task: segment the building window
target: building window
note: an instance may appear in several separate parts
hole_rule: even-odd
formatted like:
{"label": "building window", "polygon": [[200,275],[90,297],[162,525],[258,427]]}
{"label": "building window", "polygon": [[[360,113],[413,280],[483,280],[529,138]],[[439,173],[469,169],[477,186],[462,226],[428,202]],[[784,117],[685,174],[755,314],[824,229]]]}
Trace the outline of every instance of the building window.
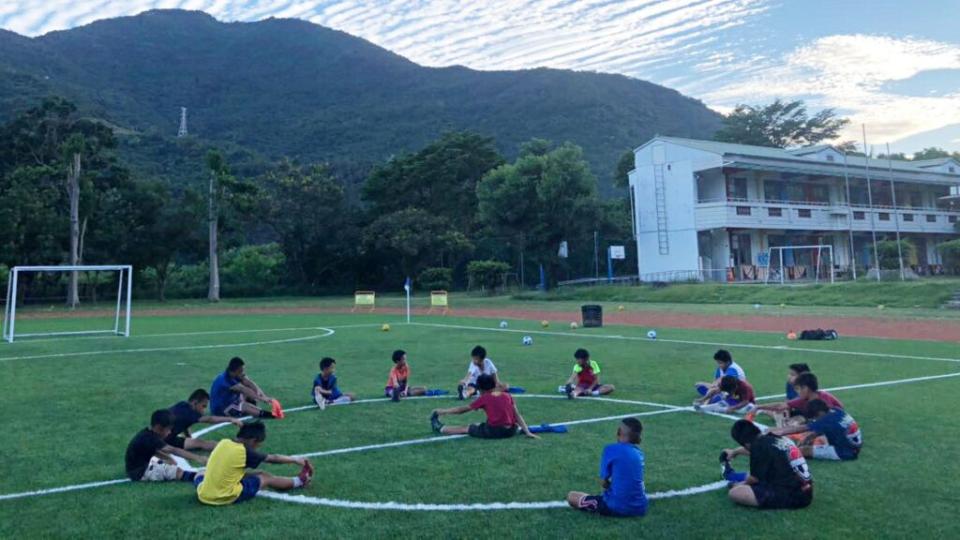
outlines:
{"label": "building window", "polygon": [[878,214],[878,219],[881,221],[890,221],[890,214],[885,212],[881,212],[879,213]]}
{"label": "building window", "polygon": [[906,222],[913,222],[914,220],[914,215],[912,214],[903,214],[903,221]]}
{"label": "building window", "polygon": [[937,219],[936,220],[936,215],[935,215],[930,214],[926,215],[926,221],[929,223],[936,223]]}
{"label": "building window", "polygon": [[751,207],[747,206],[737,206],[736,209],[736,214],[742,216],[750,216],[751,214]]}
{"label": "building window", "polygon": [[768,216],[771,217],[782,217],[782,210],[781,208],[773,207],[769,207],[768,210]]}
{"label": "building window", "polygon": [[955,167],[951,166],[948,169],[950,173],[955,173]]}
{"label": "building window", "polygon": [[833,162],[835,158],[834,157],[832,154],[827,154],[826,156],[826,160],[830,162]]}
{"label": "building window", "polygon": [[856,220],[864,220],[865,218],[865,212],[861,211],[854,211],[853,214],[853,219]]}
{"label": "building window", "polygon": [[956,223],[957,221],[957,216],[951,215],[952,216],[948,216],[948,222],[951,223]]}
{"label": "building window", "polygon": [[798,209],[798,217],[803,218],[811,218],[811,210],[809,209]]}

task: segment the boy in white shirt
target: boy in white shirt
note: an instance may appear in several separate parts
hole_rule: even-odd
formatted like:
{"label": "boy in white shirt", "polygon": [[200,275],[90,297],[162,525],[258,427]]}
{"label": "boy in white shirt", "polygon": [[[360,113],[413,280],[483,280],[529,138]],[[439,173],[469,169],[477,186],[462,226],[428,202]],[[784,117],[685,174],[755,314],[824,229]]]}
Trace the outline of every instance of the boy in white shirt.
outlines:
{"label": "boy in white shirt", "polygon": [[478,345],[471,350],[471,359],[466,375],[459,383],[457,389],[458,399],[462,400],[478,394],[477,379],[480,375],[491,375],[495,381],[497,390],[507,390],[507,385],[501,382],[498,377],[498,370],[492,361],[486,356],[487,352],[485,348]]}

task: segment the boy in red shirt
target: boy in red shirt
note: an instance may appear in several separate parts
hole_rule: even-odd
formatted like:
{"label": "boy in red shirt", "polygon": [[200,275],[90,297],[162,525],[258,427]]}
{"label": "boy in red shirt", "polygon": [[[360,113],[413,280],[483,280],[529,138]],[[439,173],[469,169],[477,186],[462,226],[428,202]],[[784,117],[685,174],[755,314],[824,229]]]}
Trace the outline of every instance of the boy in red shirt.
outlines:
{"label": "boy in red shirt", "polygon": [[395,401],[399,401],[400,397],[419,396],[426,394],[426,388],[422,387],[409,387],[408,382],[410,374],[410,369],[406,359],[406,352],[402,350],[395,350],[392,355],[392,359],[394,366],[390,371],[385,388],[385,396]]}
{"label": "boy in red shirt", "polygon": [[573,371],[564,388],[566,394],[569,399],[574,399],[581,396],[597,396],[611,394],[615,389],[613,385],[600,383],[600,367],[598,363],[590,359],[589,353],[586,349],[580,348],[575,351],[574,355],[576,362]]}
{"label": "boy in red shirt", "polygon": [[[437,409],[433,411],[431,418],[431,425],[434,432],[445,435],[466,434],[473,437],[489,439],[509,438],[516,434],[518,426],[527,437],[538,439],[537,435],[531,433],[510,394],[497,389],[496,379],[490,375],[482,374],[477,379],[477,386],[481,393],[480,397],[468,405],[446,409]],[[486,422],[467,426],[444,426],[439,420],[440,416],[453,414],[457,415],[466,413],[478,409],[483,409],[486,415]]]}
{"label": "boy in red shirt", "polygon": [[717,402],[705,405],[694,405],[695,410],[706,412],[715,412],[729,414],[746,414],[750,413],[756,409],[755,398],[755,392],[752,386],[747,381],[738,379],[730,375],[721,377],[719,385],[720,391],[727,395],[725,398]]}
{"label": "boy in red shirt", "polygon": [[798,374],[794,381],[794,387],[797,393],[797,398],[785,402],[763,405],[757,408],[764,411],[785,412],[795,412],[798,414],[802,414],[806,411],[807,405],[810,401],[817,399],[824,401],[830,409],[845,409],[844,405],[835,397],[827,391],[820,391],[817,376],[810,372]]}

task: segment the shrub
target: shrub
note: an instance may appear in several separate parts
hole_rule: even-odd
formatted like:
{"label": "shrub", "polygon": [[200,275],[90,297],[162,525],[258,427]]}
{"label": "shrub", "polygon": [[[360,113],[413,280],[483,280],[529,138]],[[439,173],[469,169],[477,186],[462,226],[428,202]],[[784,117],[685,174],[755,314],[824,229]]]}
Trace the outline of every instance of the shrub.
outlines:
{"label": "shrub", "polygon": [[222,288],[228,295],[260,296],[269,294],[276,291],[283,276],[283,270],[286,260],[279,245],[275,243],[257,245],[248,245],[226,251],[222,259],[221,274]]}
{"label": "shrub", "polygon": [[4,264],[0,264],[0,284],[6,284],[8,280],[9,276],[9,268]]}
{"label": "shrub", "polygon": [[939,244],[936,249],[940,252],[944,262],[944,266],[949,273],[960,273],[960,238]]}
{"label": "shrub", "polygon": [[419,275],[417,281],[419,288],[426,290],[448,290],[452,287],[453,277],[452,270],[448,268],[436,267],[424,269]]}
{"label": "shrub", "polygon": [[471,289],[477,287],[484,291],[491,292],[501,285],[503,280],[503,274],[510,270],[510,266],[506,263],[494,260],[481,260],[468,262],[467,270],[469,285]]}
{"label": "shrub", "polygon": [[[877,251],[880,261],[879,261],[881,269],[888,270],[892,270],[899,269],[898,252],[898,243],[894,240],[884,240],[877,243]],[[901,239],[900,244],[900,251],[902,254],[903,263],[905,267],[909,266],[911,262],[916,260],[916,246],[908,239]]]}

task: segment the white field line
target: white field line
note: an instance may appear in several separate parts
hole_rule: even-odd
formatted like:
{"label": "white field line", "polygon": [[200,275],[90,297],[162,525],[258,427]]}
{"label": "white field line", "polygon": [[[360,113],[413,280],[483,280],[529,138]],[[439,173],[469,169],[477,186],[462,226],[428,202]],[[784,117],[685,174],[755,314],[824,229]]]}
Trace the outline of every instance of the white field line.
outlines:
{"label": "white field line", "polygon": [[19,360],[27,360],[92,356],[116,354],[143,353],[177,351],[187,350],[191,351],[230,348],[238,348],[309,341],[331,336],[336,332],[329,328],[317,328],[326,332],[322,334],[275,340],[228,344],[199,345],[145,348],[90,351],[6,357],[0,358],[0,362]]}
{"label": "white field line", "polygon": [[[180,337],[210,335],[246,334],[255,333],[280,332],[354,328],[373,327],[380,327],[381,323],[366,323],[362,324],[340,325],[321,327],[299,327],[229,330],[218,330],[189,332],[134,334],[124,339],[168,337]],[[89,336],[59,337],[37,339],[27,338],[17,342],[17,344],[27,344],[62,341],[95,340],[106,340],[115,339],[119,336],[113,335],[104,336],[103,335]]]}
{"label": "white field line", "polygon": [[737,343],[726,343],[703,341],[670,339],[658,338],[654,340],[645,337],[602,334],[592,334],[584,332],[564,332],[537,330],[506,329],[434,323],[425,323],[413,322],[412,325],[442,328],[447,328],[494,332],[502,332],[522,334],[531,334],[575,338],[623,340],[654,343],[658,342],[723,347],[786,351],[795,352],[829,354],[911,360],[921,360],[960,363],[960,358],[951,358],[866,352],[850,351],[831,349],[815,349],[792,347],[785,345],[779,345],[775,346]]}
{"label": "white field line", "polygon": [[[831,392],[896,385],[933,380],[960,377],[960,371],[955,373],[918,377],[903,379],[851,385],[826,388],[822,389]],[[759,400],[784,399],[784,394],[774,394],[770,395],[762,396],[755,398]]]}
{"label": "white field line", "polygon": [[100,487],[129,482],[128,478],[72,485],[26,492],[0,495],[0,500],[6,500],[45,495]]}

